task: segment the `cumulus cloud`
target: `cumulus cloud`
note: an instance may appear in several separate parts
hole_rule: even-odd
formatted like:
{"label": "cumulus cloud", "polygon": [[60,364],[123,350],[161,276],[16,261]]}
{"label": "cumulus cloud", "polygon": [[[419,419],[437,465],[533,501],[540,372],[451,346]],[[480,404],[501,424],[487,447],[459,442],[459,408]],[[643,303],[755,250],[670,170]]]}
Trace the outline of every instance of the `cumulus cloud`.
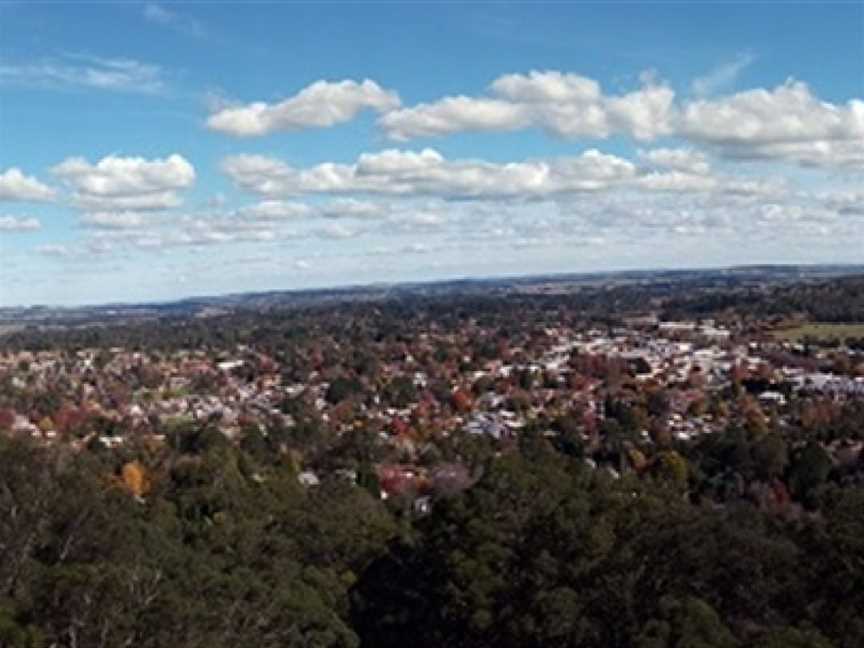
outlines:
{"label": "cumulus cloud", "polygon": [[72,88],[77,87],[111,91],[150,94],[162,92],[167,86],[161,66],[124,58],[108,58],[77,54],[68,54],[60,59],[45,59],[40,61],[20,63],[0,63],[0,84],[9,84],[48,88]]}
{"label": "cumulus cloud", "polygon": [[[644,143],[668,137],[684,141],[689,146],[710,147],[715,153],[730,159],[777,160],[810,167],[864,169],[864,100],[852,99],[842,105],[819,100],[805,83],[792,80],[772,89],[760,88],[724,95],[754,57],[745,53],[692,82],[693,98],[677,97],[675,91],[652,73],[640,74],[640,86],[622,94],[607,94],[596,80],[576,74],[553,70],[503,75],[493,80],[484,94],[477,96],[464,95],[446,96],[429,102],[402,107],[397,93],[370,81],[318,81],[279,103],[258,102],[235,106],[219,104],[207,122],[210,129],[238,136],[258,136],[274,132],[327,127],[347,122],[366,108],[378,112],[378,126],[389,139],[401,141],[466,132],[500,132],[535,128],[565,139],[604,139],[619,135]],[[704,175],[705,171],[690,168],[689,172]],[[666,164],[668,169],[686,171]]]}
{"label": "cumulus cloud", "polygon": [[854,137],[848,141],[828,140],[820,140],[792,142],[738,144],[721,148],[721,153],[730,158],[744,160],[772,160],[790,162],[806,168],[815,168],[860,171],[864,170],[864,138]]}
{"label": "cumulus cloud", "polygon": [[591,149],[577,157],[548,161],[531,161],[500,164],[479,160],[447,160],[438,152],[429,148],[418,151],[389,150],[362,154],[354,164],[325,163],[306,169],[297,169],[275,159],[256,155],[230,156],[223,161],[223,169],[239,188],[271,198],[283,196],[309,194],[361,194],[426,195],[462,198],[533,196],[576,191],[591,191],[606,188],[636,175],[636,167],[629,161]]}
{"label": "cumulus cloud", "polygon": [[367,79],[361,82],[350,80],[331,82],[322,80],[309,85],[294,96],[274,104],[259,102],[238,106],[223,107],[208,118],[207,124],[210,129],[236,136],[258,136],[279,131],[295,131],[304,129],[328,127],[347,122],[366,109],[382,112],[392,110],[400,105],[399,97],[395,92],[383,89],[375,82]]}
{"label": "cumulus cloud", "polygon": [[276,200],[269,200],[260,202],[256,204],[242,208],[238,213],[243,217],[261,220],[277,220],[291,219],[308,216],[312,211],[310,206],[304,203],[292,202]]}
{"label": "cumulus cloud", "polygon": [[138,157],[128,157],[108,156],[93,164],[80,157],[69,158],[53,168],[52,172],[74,190],[73,201],[77,206],[93,211],[156,210],[176,206],[182,203],[177,191],[193,186],[196,176],[194,167],[184,158],[176,153],[166,158],[149,160]]}
{"label": "cumulus cloud", "polygon": [[[674,105],[675,92],[667,86],[650,81],[641,89],[622,96],[607,99],[606,106],[613,133],[627,134],[640,141],[650,141],[662,136],[672,134],[676,112]],[[566,130],[561,133],[567,135]]]}
{"label": "cumulus cloud", "polygon": [[808,86],[801,82],[790,80],[772,90],[756,89],[714,100],[697,100],[686,105],[682,110],[678,133],[692,141],[714,146],[729,157],[779,159],[815,166],[861,166],[864,156],[864,100],[852,99],[844,106],[821,101],[812,94]]}
{"label": "cumulus cloud", "polygon": [[37,218],[31,217],[0,216],[0,231],[5,232],[29,232],[41,229],[41,223]]}
{"label": "cumulus cloud", "polygon": [[691,85],[691,91],[698,96],[709,96],[727,90],[733,86],[741,73],[754,62],[755,58],[751,53],[744,52],[739,54],[732,60],[719,65],[703,76],[694,79]]}
{"label": "cumulus cloud", "polygon": [[523,129],[532,125],[529,113],[523,106],[504,100],[485,98],[473,98],[465,96],[444,97],[433,103],[424,103],[413,107],[386,113],[379,119],[379,125],[390,139],[404,141],[419,137],[437,137],[465,131],[509,131]]}
{"label": "cumulus cloud", "polygon": [[0,174],[0,201],[52,201],[56,195],[55,190],[39,181],[35,177],[27,176],[17,167],[13,167]]}
{"label": "cumulus cloud", "polygon": [[646,77],[640,89],[621,96],[605,96],[597,82],[582,76],[554,71],[533,71],[528,74],[507,74],[493,81],[489,89],[491,97],[446,97],[434,102],[388,112],[379,118],[379,124],[389,138],[402,141],[418,137],[440,136],[463,131],[491,131],[514,130],[532,127],[540,128],[557,136],[604,138],[620,132],[644,141],[669,133],[675,92],[666,86]]}
{"label": "cumulus cloud", "polygon": [[601,100],[602,94],[599,84],[594,80],[573,74],[565,74],[555,71],[532,71],[528,75],[516,74],[507,74],[496,79],[490,86],[492,93],[515,103],[536,103],[540,104],[555,101],[563,103],[581,103],[586,104],[595,103]]}
{"label": "cumulus cloud", "polygon": [[[711,192],[747,196],[772,196],[787,189],[784,181],[774,178],[740,177],[711,174],[704,155],[689,149],[657,149],[641,152],[644,167],[622,158],[592,149],[574,157],[504,163],[496,163],[480,160],[447,160],[436,150],[427,148],[417,151],[392,149],[361,154],[354,164],[326,163],[303,169],[292,167],[276,159],[252,155],[231,156],[223,161],[223,169],[238,187],[271,199],[314,194],[337,195],[383,195],[402,198],[435,197],[449,200],[462,199],[478,200],[512,198],[535,200],[550,196],[616,190],[679,193]],[[390,206],[348,198],[317,208],[316,213],[329,217],[346,216],[370,218],[387,215]]]}
{"label": "cumulus cloud", "polygon": [[377,120],[385,135],[397,141],[475,131],[510,131],[536,127],[557,137],[603,139],[619,134],[645,143],[665,136],[681,138],[695,145],[709,146],[725,157],[740,159],[770,159],[817,167],[864,168],[864,101],[855,98],[842,105],[819,100],[803,82],[791,80],[773,89],[755,89],[718,97],[708,96],[727,88],[753,58],[744,54],[731,63],[694,82],[697,98],[692,100],[676,99],[675,91],[650,75],[642,75],[640,88],[621,95],[606,95],[597,81],[579,75],[554,71],[534,71],[527,74],[507,74],[493,81],[486,96],[453,96],[385,112]]}
{"label": "cumulus cloud", "polygon": [[639,177],[636,182],[640,188],[653,191],[684,192],[703,192],[715,190],[719,185],[719,181],[715,178],[699,174],[683,171],[674,170],[662,172],[653,171]]}
{"label": "cumulus cloud", "polygon": [[690,148],[659,148],[648,150],[639,150],[638,155],[643,161],[656,166],[681,172],[702,175],[707,175],[710,171],[710,165],[704,153]]}

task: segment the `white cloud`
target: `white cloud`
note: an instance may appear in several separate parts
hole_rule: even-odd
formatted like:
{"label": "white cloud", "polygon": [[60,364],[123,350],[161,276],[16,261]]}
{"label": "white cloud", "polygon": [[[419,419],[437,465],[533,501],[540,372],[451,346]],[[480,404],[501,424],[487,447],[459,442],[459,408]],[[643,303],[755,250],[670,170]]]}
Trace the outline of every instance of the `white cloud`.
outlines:
{"label": "white cloud", "polygon": [[636,174],[636,166],[624,159],[590,150],[577,157],[548,161],[531,161],[500,164],[477,160],[448,161],[434,149],[424,149],[418,152],[391,149],[375,153],[362,154],[354,164],[325,163],[306,169],[297,169],[275,159],[254,155],[230,156],[223,161],[223,170],[240,188],[271,198],[283,196],[309,194],[360,194],[427,195],[460,198],[539,196],[555,193],[599,190],[627,180]]}
{"label": "white cloud", "polygon": [[165,191],[163,192],[155,192],[126,196],[102,196],[80,192],[76,192],[73,197],[73,204],[77,207],[90,211],[158,211],[180,206],[182,201],[179,195],[174,191]]}
{"label": "white cloud", "polygon": [[[743,255],[807,240],[818,246],[843,241],[844,249],[862,241],[859,218],[844,218],[844,206],[857,204],[856,190],[817,194],[796,191],[778,179],[689,173],[652,163],[643,167],[632,164],[632,174],[592,192],[551,191],[543,194],[515,195],[506,201],[495,195],[476,195],[469,201],[439,196],[382,193],[359,198],[339,197],[328,202],[266,201],[238,209],[212,210],[154,218],[143,214],[140,226],[126,228],[103,226],[89,229],[85,239],[43,251],[83,260],[93,254],[152,255],[175,247],[202,252],[214,245],[228,256],[235,247],[247,255],[254,245],[272,255],[276,241],[295,242],[277,248],[284,253],[294,248],[300,256],[309,249],[327,259],[315,271],[329,272],[333,255],[349,250],[360,256],[375,253],[413,257],[434,250],[463,271],[484,256],[490,260],[511,250],[547,249],[550,254],[565,254],[565,250],[602,246],[618,254],[649,252],[657,263],[665,259],[654,252],[661,248],[674,258],[694,260],[697,241],[699,262],[723,258],[724,249]],[[395,178],[428,174],[428,166],[461,164],[419,151],[403,160],[393,155],[367,158],[366,172]],[[263,205],[272,218],[255,218],[246,210]],[[364,216],[333,220],[333,215],[353,211]],[[281,268],[290,270],[294,261],[289,253]],[[374,213],[386,215],[378,221],[361,220]],[[591,156],[570,163],[591,166]],[[558,160],[555,174],[564,174],[565,164]],[[653,157],[677,161],[678,156],[659,154]],[[295,212],[305,215],[301,219],[292,218]]]}
{"label": "white cloud", "polygon": [[150,160],[138,157],[127,157],[107,156],[94,165],[81,157],[69,158],[53,168],[53,172],[58,176],[70,182],[79,190],[91,194],[105,196],[125,196],[179,189],[188,187],[195,181],[195,171],[191,164],[178,154],[173,154],[167,158]]}
{"label": "white cloud", "polygon": [[391,205],[387,203],[379,203],[367,201],[363,201],[351,198],[339,199],[331,201],[321,206],[318,211],[321,216],[328,218],[345,218],[374,219],[386,216],[391,211]]}
{"label": "white cloud", "polygon": [[856,171],[864,171],[864,138],[854,137],[848,140],[822,140],[791,142],[783,142],[745,145],[739,144],[722,148],[721,153],[728,157],[744,160],[773,160],[793,162],[805,168],[846,169]]}
{"label": "white cloud", "polygon": [[710,166],[704,153],[690,148],[658,148],[649,150],[639,150],[638,154],[641,159],[656,166],[686,173],[691,173],[699,175],[707,175],[710,171]]}
{"label": "white cloud", "polygon": [[210,116],[206,124],[212,130],[223,132],[236,136],[258,136],[279,131],[293,131],[311,128],[322,128],[348,122],[364,109],[371,109],[381,113],[400,106],[399,96],[394,92],[383,89],[375,82],[367,79],[359,83],[350,79],[336,82],[318,81],[308,86],[292,97],[275,104],[257,102],[241,106],[225,107]]}
{"label": "white cloud", "polygon": [[0,201],[50,201],[54,199],[56,194],[55,190],[42,183],[32,176],[26,176],[18,167],[13,167],[0,174]]}
{"label": "white cloud", "polygon": [[[453,214],[450,204],[471,203],[472,218],[486,212],[487,207],[498,213],[504,212],[510,204],[529,203],[535,205],[546,199],[558,200],[581,194],[606,197],[614,195],[627,196],[652,194],[703,197],[746,205],[765,200],[776,200],[792,192],[788,181],[780,176],[733,175],[712,172],[705,157],[696,150],[682,148],[640,151],[641,164],[591,149],[575,157],[504,163],[496,163],[480,160],[449,160],[433,149],[411,151],[391,149],[360,155],[354,164],[328,162],[308,168],[295,168],[273,158],[251,155],[232,156],[223,160],[223,169],[239,188],[269,199],[262,204],[281,205],[279,198],[287,196],[329,195],[337,198],[327,203],[311,206],[303,213],[313,217],[366,219],[385,218],[383,229],[398,232],[445,229],[449,223],[444,214]],[[386,201],[376,200],[375,196],[386,196]]]}
{"label": "white cloud", "polygon": [[756,58],[751,54],[746,52],[737,55],[733,60],[717,66],[706,75],[695,79],[691,84],[691,91],[696,95],[702,97],[709,96],[728,89],[734,85],[740,73],[752,64]]}
{"label": "white cloud", "polygon": [[666,86],[646,77],[640,89],[621,96],[604,96],[598,82],[585,77],[553,71],[533,71],[526,75],[510,74],[499,77],[490,86],[491,97],[472,98],[464,96],[446,97],[434,102],[388,112],[379,118],[379,124],[389,138],[402,141],[418,137],[438,136],[465,131],[491,131],[514,130],[532,127],[540,128],[558,136],[604,138],[620,132],[644,141],[670,132],[674,97],[674,92]]}
{"label": "white cloud", "polygon": [[552,101],[556,102],[589,104],[598,102],[603,98],[599,84],[594,80],[573,74],[565,74],[555,71],[532,71],[528,75],[516,74],[502,75],[489,86],[493,94],[516,103],[546,103]]}
{"label": "white cloud", "polygon": [[304,203],[281,201],[277,200],[261,201],[254,205],[242,208],[239,212],[240,216],[261,220],[278,220],[291,219],[305,217],[311,214],[312,210],[310,206]]}
{"label": "white cloud", "polygon": [[656,171],[648,173],[639,177],[637,183],[640,188],[653,191],[686,192],[696,192],[711,191],[717,188],[719,184],[718,179],[704,175],[673,170],[673,171],[658,172]]}
{"label": "white cloud", "polygon": [[[864,101],[855,98],[843,105],[822,101],[814,96],[806,84],[791,80],[773,89],[756,89],[716,98],[702,96],[694,100],[676,100],[674,90],[650,75],[641,75],[642,87],[621,95],[605,95],[596,80],[557,71],[536,71],[525,74],[507,74],[493,81],[486,97],[452,96],[383,113],[377,122],[387,137],[398,141],[476,131],[511,131],[537,127],[557,137],[603,139],[619,134],[645,143],[666,136],[682,138],[693,144],[710,146],[728,158],[780,160],[805,166],[864,169]],[[708,95],[728,87],[753,58],[744,55],[695,83],[698,94]]]}
{"label": "white cloud", "polygon": [[805,83],[790,80],[772,90],[759,89],[747,91],[716,100],[699,100],[687,104],[682,111],[679,134],[695,142],[716,146],[724,154],[731,157],[780,159],[815,166],[861,166],[864,156],[864,101],[855,98],[843,106],[821,101],[812,94]]}
{"label": "white cloud", "polygon": [[159,4],[153,3],[149,3],[144,6],[143,15],[146,20],[152,23],[166,27],[183,34],[199,38],[205,36],[205,31],[201,23],[191,17],[179,14],[177,12],[170,10]]}
{"label": "white cloud", "polygon": [[445,204],[416,208],[411,205],[407,205],[400,208],[391,207],[392,211],[384,231],[389,232],[417,232],[442,231],[449,221],[446,215],[453,210]]}
{"label": "white cloud", "polygon": [[41,230],[41,223],[37,218],[31,217],[0,216],[0,231],[5,232],[26,232]]}
{"label": "white cloud", "polygon": [[390,139],[404,141],[419,137],[437,137],[465,131],[508,131],[526,128],[533,124],[528,111],[521,105],[500,99],[474,98],[463,96],[443,98],[431,104],[422,104],[409,108],[387,112],[379,118],[379,124]]}
{"label": "white cloud", "polygon": [[765,199],[774,198],[788,191],[788,185],[782,178],[738,177],[733,176],[709,175],[677,170],[643,170],[630,186],[641,191],[686,194],[708,194],[718,196],[734,196],[750,199]]}
{"label": "white cloud", "polygon": [[149,94],[162,92],[166,87],[163,71],[159,66],[125,58],[107,58],[84,55],[67,55],[61,59],[47,59],[35,62],[23,63],[0,63],[0,84],[9,84],[48,88],[79,87],[112,91]]}
{"label": "white cloud", "polygon": [[[675,92],[666,85],[650,82],[641,89],[622,96],[607,99],[606,106],[613,133],[627,134],[640,141],[650,141],[662,136],[672,134],[676,112],[674,104]],[[564,135],[569,134],[563,130]]]}
{"label": "white cloud", "polygon": [[635,176],[637,172],[636,166],[628,160],[612,155],[603,153],[595,149],[589,149],[577,157],[566,158],[549,162],[553,177],[551,189],[562,192],[596,190],[608,188],[618,183],[623,183]]}
{"label": "white cloud", "polygon": [[73,201],[77,206],[93,211],[152,210],[178,206],[181,201],[177,191],[193,186],[196,176],[194,167],[184,158],[177,153],[166,158],[149,160],[138,157],[128,157],[108,156],[93,164],[80,157],[68,158],[52,169],[53,173],[74,189]]}

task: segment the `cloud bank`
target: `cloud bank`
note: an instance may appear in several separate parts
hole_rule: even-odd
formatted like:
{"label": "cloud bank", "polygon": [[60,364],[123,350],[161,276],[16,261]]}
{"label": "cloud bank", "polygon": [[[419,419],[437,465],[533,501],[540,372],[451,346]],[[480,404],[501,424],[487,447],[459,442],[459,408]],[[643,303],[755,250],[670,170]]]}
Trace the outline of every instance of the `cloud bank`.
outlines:
{"label": "cloud bank", "polygon": [[639,88],[620,94],[608,94],[595,79],[554,70],[503,75],[492,81],[485,96],[452,95],[411,106],[403,106],[397,93],[370,81],[315,82],[290,98],[275,104],[260,102],[220,109],[208,118],[208,128],[236,136],[261,136],[276,132],[329,127],[350,121],[367,108],[379,113],[377,124],[386,138],[399,142],[473,132],[506,132],[537,128],[554,137],[575,140],[603,140],[618,136],[643,144],[672,138],[699,147],[705,147],[728,159],[771,160],[809,167],[864,169],[864,101],[856,98],[839,105],[816,98],[807,84],[791,79],[771,89],[760,88],[719,96],[710,96],[730,86],[753,57],[743,55],[692,83],[696,98],[681,97],[653,73],[642,73]]}

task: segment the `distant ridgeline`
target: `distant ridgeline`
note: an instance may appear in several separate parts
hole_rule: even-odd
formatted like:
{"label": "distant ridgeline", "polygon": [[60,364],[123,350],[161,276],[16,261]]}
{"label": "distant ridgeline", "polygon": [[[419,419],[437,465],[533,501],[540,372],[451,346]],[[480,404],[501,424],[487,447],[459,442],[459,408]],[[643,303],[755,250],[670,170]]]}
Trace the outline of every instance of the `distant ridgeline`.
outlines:
{"label": "distant ridgeline", "polygon": [[[845,282],[859,283],[864,275],[864,266],[744,266],[718,269],[629,271],[441,281],[424,283],[378,284],[337,288],[263,292],[189,298],[172,302],[71,307],[30,306],[0,308],[0,336],[29,326],[50,329],[111,324],[126,324],[164,319],[196,317],[207,318],[244,311],[260,312],[388,301],[462,297],[523,296],[571,296],[581,307],[625,310],[645,308],[645,298],[672,299],[671,306],[686,307],[691,311],[708,312],[731,306],[769,307],[762,300],[768,287],[792,284],[798,287],[789,291],[788,300],[777,302],[777,309],[792,309],[801,298],[803,305],[817,309],[820,298],[828,298],[834,278],[849,277],[836,283],[841,296],[845,296]],[[814,318],[835,321],[830,312],[819,318],[814,312]],[[860,295],[855,298],[860,312]]]}
{"label": "distant ridgeline", "polygon": [[864,322],[864,276],[858,275],[828,280],[797,282],[768,289],[764,287],[750,287],[734,290],[709,292],[705,294],[685,295],[671,298],[665,305],[668,314],[678,314],[705,315],[733,311],[741,315],[757,317],[801,315],[811,320],[827,322]]}
{"label": "distant ridgeline", "polygon": [[[302,315],[328,309],[367,311],[367,306],[380,307],[385,315],[398,317],[400,312],[414,312],[418,306],[440,315],[456,304],[470,309],[479,303],[492,310],[512,308],[515,303],[560,305],[581,310],[585,315],[611,323],[629,314],[652,310],[671,320],[729,314],[756,317],[802,316],[811,320],[829,322],[864,322],[864,267],[755,266],[723,270],[634,272],[479,280],[255,294],[193,299],[163,304],[91,307],[56,309],[41,307],[22,309],[0,309],[0,348],[38,348],[42,345],[65,344],[84,346],[159,344],[186,346],[216,329],[241,329],[233,332],[221,330],[220,335],[229,339],[242,339],[242,331],[254,329],[256,318],[262,314],[290,317],[292,312]],[[161,342],[152,337],[153,323],[159,322]]]}

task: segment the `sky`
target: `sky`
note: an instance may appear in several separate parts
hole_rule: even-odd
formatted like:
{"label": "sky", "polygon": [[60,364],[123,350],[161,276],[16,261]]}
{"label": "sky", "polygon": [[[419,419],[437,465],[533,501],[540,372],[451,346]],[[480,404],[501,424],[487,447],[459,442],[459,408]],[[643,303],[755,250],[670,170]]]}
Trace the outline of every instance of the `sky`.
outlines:
{"label": "sky", "polygon": [[773,263],[864,263],[864,3],[508,2],[8,2],[0,1],[0,306],[162,301],[197,295],[469,277]]}

